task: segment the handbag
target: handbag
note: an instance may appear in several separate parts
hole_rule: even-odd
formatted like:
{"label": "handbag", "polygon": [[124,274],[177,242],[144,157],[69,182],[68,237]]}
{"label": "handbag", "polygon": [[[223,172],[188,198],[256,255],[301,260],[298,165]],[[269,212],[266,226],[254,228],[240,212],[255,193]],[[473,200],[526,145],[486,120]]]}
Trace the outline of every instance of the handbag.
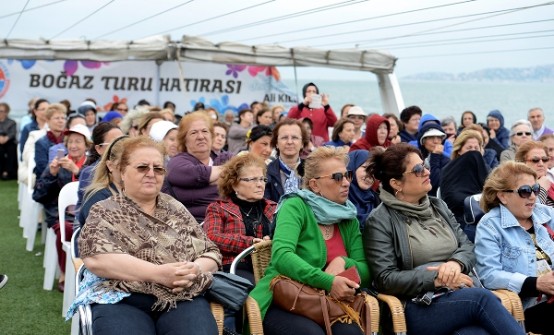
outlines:
{"label": "handbag", "polygon": [[242,307],[254,285],[248,280],[237,275],[221,271],[213,272],[213,278],[211,286],[205,293],[206,298],[212,301],[219,303],[228,309],[236,312]]}
{"label": "handbag", "polygon": [[273,292],[273,302],[282,309],[309,318],[325,328],[327,335],[332,335],[331,327],[335,322],[348,323],[354,323],[358,325],[366,335],[369,335],[371,331],[370,316],[369,308],[366,304],[366,300],[367,292],[362,292],[357,294],[352,302],[344,301],[340,301],[327,295],[325,290],[314,288],[305,284],[300,283],[285,276],[279,275],[272,280],[270,284],[270,288]]}

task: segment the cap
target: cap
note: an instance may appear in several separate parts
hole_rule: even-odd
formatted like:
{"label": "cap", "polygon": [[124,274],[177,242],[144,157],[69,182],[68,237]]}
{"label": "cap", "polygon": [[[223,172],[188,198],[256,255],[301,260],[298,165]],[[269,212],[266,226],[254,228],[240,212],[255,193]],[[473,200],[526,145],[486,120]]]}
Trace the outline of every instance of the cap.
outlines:
{"label": "cap", "polygon": [[86,126],[81,124],[77,124],[72,127],[64,132],[65,135],[69,135],[71,133],[77,133],[83,135],[88,142],[92,141],[91,140],[91,135],[90,131]]}
{"label": "cap", "polygon": [[113,111],[111,111],[107,113],[106,114],[102,119],[103,122],[109,122],[115,119],[120,118],[121,120],[122,116],[119,112]]}
{"label": "cap", "polygon": [[420,140],[420,144],[423,145],[423,142],[424,138],[429,137],[440,136],[438,137],[446,138],[446,134],[443,132],[437,129],[433,128],[431,128],[424,133]]}
{"label": "cap", "polygon": [[361,107],[357,106],[353,106],[351,107],[350,107],[347,113],[347,116],[354,115],[368,116],[366,114]]}
{"label": "cap", "polygon": [[151,126],[150,133],[149,132],[150,137],[156,141],[161,142],[162,142],[165,137],[170,130],[178,128],[173,122],[163,120],[155,123]]}

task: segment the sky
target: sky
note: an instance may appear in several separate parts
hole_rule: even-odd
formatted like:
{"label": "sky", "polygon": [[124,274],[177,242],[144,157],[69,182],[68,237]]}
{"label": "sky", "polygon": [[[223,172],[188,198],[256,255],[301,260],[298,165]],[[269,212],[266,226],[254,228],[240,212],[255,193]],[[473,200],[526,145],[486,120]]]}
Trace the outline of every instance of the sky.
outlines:
{"label": "sky", "polygon": [[[395,71],[398,77],[425,72],[467,72],[494,67],[530,67],[554,63],[554,1],[524,0],[416,0],[325,0],[313,1],[269,0],[160,0],[12,0],[3,2],[0,17],[0,39],[40,39],[133,40],[155,35],[170,35],[172,40],[180,40],[182,35],[201,36],[215,43],[233,41],[249,45],[276,44],[288,47],[308,46],[323,49],[355,48],[385,50],[398,58]],[[367,79],[367,73],[315,68],[301,68],[297,70],[299,78]],[[280,68],[284,77],[292,76],[293,70]]]}

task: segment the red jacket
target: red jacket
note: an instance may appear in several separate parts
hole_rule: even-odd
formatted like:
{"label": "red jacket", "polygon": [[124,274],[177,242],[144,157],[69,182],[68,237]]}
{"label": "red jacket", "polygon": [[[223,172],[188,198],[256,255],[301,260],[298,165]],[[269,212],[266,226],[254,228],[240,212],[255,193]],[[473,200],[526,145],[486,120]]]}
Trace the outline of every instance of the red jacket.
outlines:
{"label": "red jacket", "polygon": [[[252,240],[255,236],[247,236],[246,231],[239,206],[230,200],[219,200],[212,203],[207,207],[205,219],[203,227],[209,239],[213,241],[218,246],[223,257],[222,262],[223,265],[231,264],[236,256],[245,249],[252,245]],[[276,203],[270,200],[264,199],[265,203],[264,214],[271,223],[276,207]],[[258,225],[255,237],[262,238],[262,225]]]}
{"label": "red jacket", "polygon": [[337,120],[337,117],[332,109],[329,105],[316,109],[312,109],[302,103],[298,105],[294,105],[289,111],[287,117],[301,120],[307,117],[310,118],[313,123],[312,133],[314,135],[320,136],[324,139],[324,143],[329,141],[329,133],[328,128],[333,127]]}

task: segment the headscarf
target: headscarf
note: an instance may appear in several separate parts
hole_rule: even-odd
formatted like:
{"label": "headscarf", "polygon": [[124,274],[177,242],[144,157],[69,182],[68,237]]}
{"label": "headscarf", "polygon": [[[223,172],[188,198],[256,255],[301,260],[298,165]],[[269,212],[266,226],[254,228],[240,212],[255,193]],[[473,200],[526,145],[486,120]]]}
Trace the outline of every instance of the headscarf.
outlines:
{"label": "headscarf", "polygon": [[348,154],[350,159],[346,170],[353,171],[353,178],[350,186],[348,198],[355,205],[357,212],[357,217],[360,224],[360,229],[363,230],[366,218],[371,212],[380,202],[379,198],[376,192],[370,189],[364,191],[359,186],[356,175],[356,170],[370,158],[370,153],[366,150],[356,150]]}
{"label": "headscarf", "polygon": [[[386,148],[390,146],[391,142],[388,138],[388,134],[390,131],[390,123],[387,119],[382,116],[377,114],[372,114],[368,119],[366,123],[366,128],[364,137],[355,142],[351,147],[350,151],[358,150],[363,149],[368,150],[374,147],[379,146]],[[377,135],[377,131],[379,127],[382,123],[386,124],[388,131],[385,142],[381,145],[378,141]]]}

